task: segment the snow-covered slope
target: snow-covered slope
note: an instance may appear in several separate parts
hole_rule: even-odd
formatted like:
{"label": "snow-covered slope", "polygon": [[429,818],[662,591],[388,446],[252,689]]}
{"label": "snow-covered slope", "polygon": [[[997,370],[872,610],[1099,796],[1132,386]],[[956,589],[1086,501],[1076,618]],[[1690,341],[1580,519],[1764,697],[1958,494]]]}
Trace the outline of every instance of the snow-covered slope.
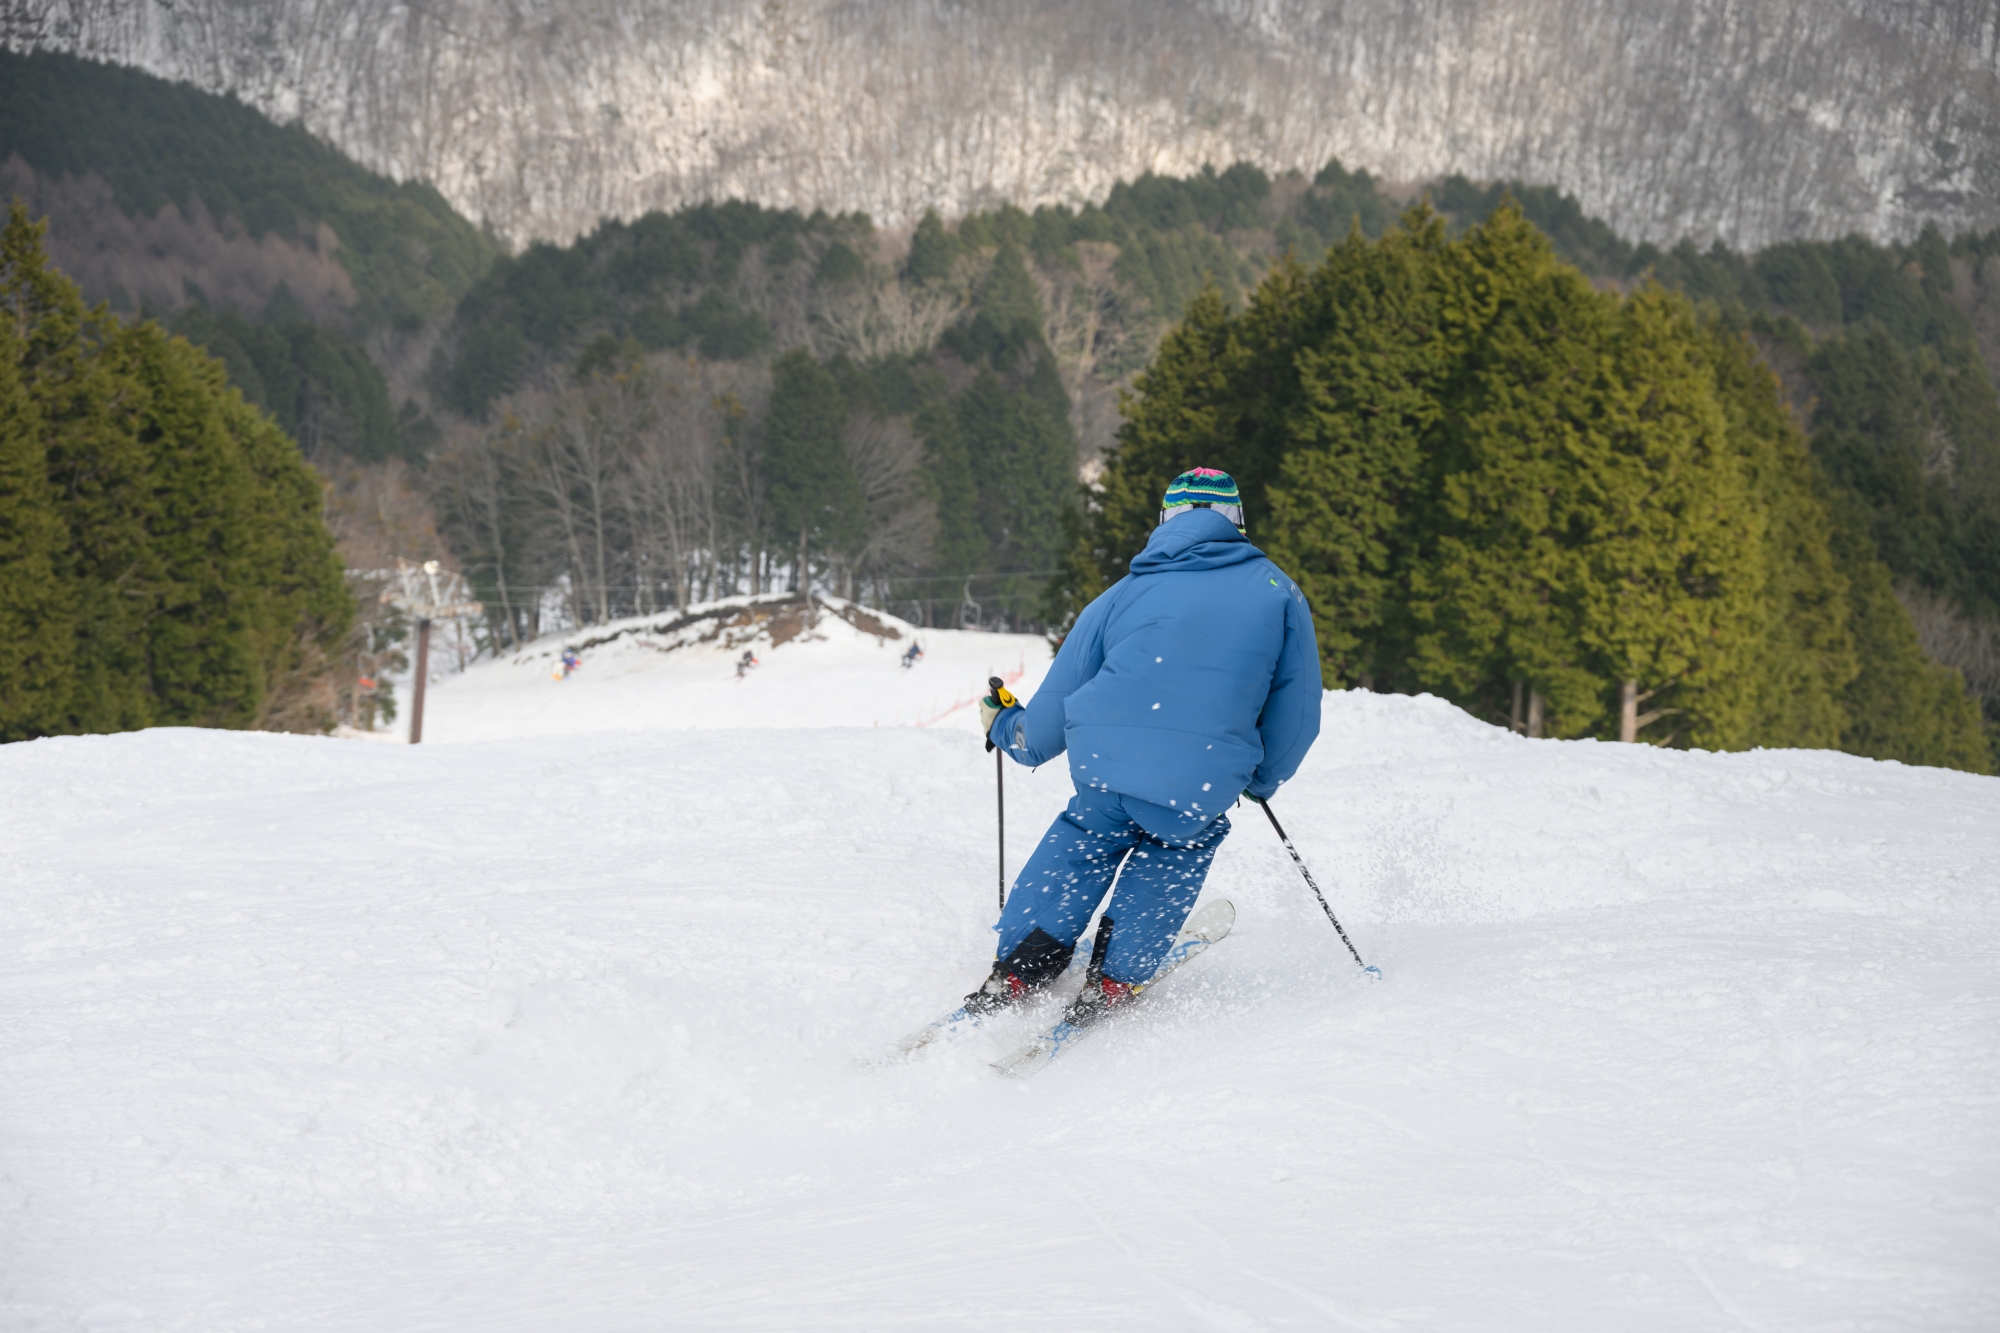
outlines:
{"label": "snow-covered slope", "polygon": [[[781,595],[704,603],[684,612],[629,619],[537,641],[509,657],[477,663],[463,674],[443,676],[427,688],[423,741],[433,743],[646,728],[873,726],[947,727],[977,733],[977,699],[995,674],[1026,693],[1038,684],[1052,660],[1048,641],[1036,635],[921,629],[903,620],[837,599],[815,598],[809,607]],[[583,665],[565,677],[560,667],[565,648],[577,650]],[[739,676],[735,663],[748,650],[759,664]],[[902,659],[913,642],[922,649],[922,658],[905,667]],[[396,736],[406,740],[409,717],[405,709]]]}
{"label": "snow-covered slope", "polygon": [[[982,974],[992,907],[992,765],[969,730],[906,727],[603,732],[416,747],[179,730],[0,747],[0,1328],[230,1330],[1078,1329],[1967,1330],[2000,1327],[2000,781],[1819,753],[1693,754],[1515,738],[1433,700],[1333,694],[1309,765],[1275,802],[1384,983],[1363,983],[1266,828],[1243,810],[1209,886],[1240,906],[1238,930],[1134,1015],[1024,1085],[985,1068],[1012,1030],[899,1065],[888,1046]],[[1061,765],[1008,775],[1010,859],[1016,866],[1069,790]],[[781,649],[744,691],[783,682]]]}

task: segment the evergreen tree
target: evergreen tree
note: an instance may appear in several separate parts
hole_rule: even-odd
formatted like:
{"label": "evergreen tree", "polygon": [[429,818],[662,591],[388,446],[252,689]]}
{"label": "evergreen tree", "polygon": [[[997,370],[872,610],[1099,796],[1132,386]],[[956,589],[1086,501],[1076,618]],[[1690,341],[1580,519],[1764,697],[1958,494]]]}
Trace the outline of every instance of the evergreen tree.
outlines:
{"label": "evergreen tree", "polygon": [[1331,688],[1373,683],[1407,658],[1410,543],[1417,537],[1404,517],[1419,493],[1426,455],[1442,413],[1438,394],[1443,366],[1435,269],[1445,237],[1439,220],[1419,212],[1378,246],[1355,234],[1333,249],[1311,280],[1312,341],[1296,352],[1297,397],[1283,423],[1291,445],[1269,494],[1269,527],[1256,538],[1298,581],[1313,609],[1325,683]]}
{"label": "evergreen tree", "polygon": [[1849,618],[1848,586],[1836,563],[1824,480],[1785,408],[1776,375],[1758,359],[1750,339],[1719,325],[1710,329],[1709,352],[1718,398],[1749,486],[1760,499],[1766,515],[1761,562],[1765,575],[1754,619],[1760,631],[1748,669],[1755,683],[1748,733],[1761,745],[1836,748],[1847,716],[1841,697],[1859,669]]}
{"label": "evergreen tree", "polygon": [[174,316],[171,328],[225,363],[231,381],[251,404],[270,414],[311,460],[343,455],[367,462],[400,456],[419,461],[392,411],[386,383],[360,345],[344,334],[297,317],[254,323],[228,310],[213,311],[195,305]]}
{"label": "evergreen tree", "polygon": [[1191,467],[1209,465],[1233,471],[1237,423],[1229,399],[1233,390],[1232,371],[1237,355],[1233,319],[1219,290],[1208,286],[1191,302],[1185,319],[1167,335],[1154,359],[1120,403],[1124,418],[1115,448],[1089,501],[1092,512],[1089,540],[1100,578],[1106,585],[1123,576],[1127,562],[1144,546],[1158,520],[1161,498],[1173,478]]}
{"label": "evergreen tree", "polygon": [[74,648],[73,591],[59,576],[65,534],[47,472],[43,430],[35,405],[22,381],[21,346],[14,319],[0,319],[0,743],[59,730],[66,714]]}
{"label": "evergreen tree", "polygon": [[[272,419],[253,409],[232,392],[222,394],[222,419],[249,472],[255,539],[247,545],[253,564],[239,577],[239,586],[255,589],[251,621],[264,688],[262,710],[254,725],[279,730],[315,730],[326,721],[318,684],[354,622],[355,608],[333,540],[323,518],[324,494],[318,476],[300,460],[298,449]],[[201,362],[212,383],[220,368],[189,351],[179,353]]]}
{"label": "evergreen tree", "polygon": [[1289,258],[1273,266],[1236,321],[1230,391],[1219,402],[1228,437],[1228,464],[1215,464],[1232,473],[1244,498],[1246,520],[1260,533],[1268,532],[1268,490],[1281,472],[1283,461],[1294,446],[1294,416],[1301,409],[1303,388],[1298,357],[1301,349],[1316,346],[1325,335],[1332,309],[1314,283],[1316,275]]}
{"label": "evergreen tree", "polygon": [[1586,735],[1602,722],[1608,683],[1584,638],[1597,594],[1590,544],[1604,533],[1595,520],[1586,459],[1604,463],[1612,447],[1601,417],[1615,388],[1608,362],[1616,306],[1558,263],[1541,237],[1515,211],[1504,209],[1443,253],[1437,271],[1442,335],[1449,364],[1439,388],[1443,417],[1415,518],[1425,533],[1411,574],[1408,611],[1414,629],[1403,687],[1430,689],[1491,713],[1513,680],[1548,698],[1550,735]]}
{"label": "evergreen tree", "polygon": [[121,331],[135,409],[129,422],[145,467],[137,482],[144,514],[148,578],[142,588],[150,605],[143,640],[154,724],[242,727],[253,722],[261,711],[265,686],[254,627],[266,611],[260,574],[276,553],[257,505],[250,470],[225,422],[221,366],[147,324]]}
{"label": "evergreen tree", "polygon": [[1002,372],[1014,370],[1017,357],[1035,358],[1046,353],[1042,331],[1044,314],[1040,297],[1020,247],[1010,240],[1001,244],[980,291],[977,313],[968,325],[950,336],[961,356],[970,361],[986,360]]}
{"label": "evergreen tree", "polygon": [[953,401],[958,430],[977,489],[989,561],[1001,571],[1031,571],[1044,577],[1062,557],[1066,538],[1062,516],[1075,490],[1075,447],[1065,421],[1054,418],[1039,397],[1025,388],[1009,388],[996,374],[984,372]]}
{"label": "evergreen tree", "polygon": [[1951,558],[1947,506],[1933,502],[1932,489],[1942,489],[1942,480],[1927,479],[1924,465],[1930,422],[1921,377],[1910,359],[1878,325],[1852,337],[1829,339],[1816,347],[1810,369],[1822,389],[1814,410],[1814,451],[1842,487],[1863,498],[1870,508],[1869,533],[1881,557],[1893,571],[1941,587]]}
{"label": "evergreen tree", "polygon": [[846,459],[843,437],[849,411],[838,380],[804,349],[793,349],[775,363],[773,393],[764,432],[763,461],[773,536],[781,544],[795,544],[799,590],[808,587],[810,553],[816,550],[843,549],[853,543],[865,518],[861,489]]}
{"label": "evergreen tree", "polygon": [[154,719],[144,649],[148,591],[156,581],[155,562],[147,538],[150,498],[146,491],[144,454],[131,420],[138,395],[119,323],[104,313],[86,311],[76,287],[48,265],[40,243],[45,224],[33,224],[18,203],[0,240],[0,303],[16,325],[23,386],[38,410],[47,472],[65,528],[57,573],[71,590],[75,632],[67,715],[50,733],[107,732],[145,727]]}
{"label": "evergreen tree", "polygon": [[[1603,425],[1607,449],[1583,457],[1581,499],[1571,519],[1586,581],[1579,637],[1620,692],[1619,739],[1633,740],[1650,721],[1678,713],[1674,728],[1696,745],[1739,749],[1753,743],[1756,621],[1765,577],[1766,506],[1748,484],[1717,397],[1707,344],[1685,300],[1650,286],[1622,305],[1613,348]],[[1671,706],[1640,716],[1645,700],[1664,691]]]}
{"label": "evergreen tree", "polygon": [[927,477],[937,506],[939,527],[935,545],[936,568],[944,574],[971,574],[989,563],[987,537],[980,519],[980,500],[959,414],[951,403],[941,402],[926,407],[916,418],[916,426],[924,442]]}
{"label": "evergreen tree", "polygon": [[1865,513],[1852,497],[1835,497],[1833,552],[1847,583],[1850,623],[1861,668],[1842,696],[1846,717],[1839,748],[1870,757],[1984,773],[1993,772],[1993,757],[1983,734],[1978,704],[1967,693],[1958,671],[1925,660],[1908,616],[1894,595],[1889,572],[1874,553]]}
{"label": "evergreen tree", "polygon": [[910,280],[921,283],[938,282],[949,277],[956,258],[957,248],[953,237],[948,233],[935,209],[927,209],[914,231],[905,271]]}

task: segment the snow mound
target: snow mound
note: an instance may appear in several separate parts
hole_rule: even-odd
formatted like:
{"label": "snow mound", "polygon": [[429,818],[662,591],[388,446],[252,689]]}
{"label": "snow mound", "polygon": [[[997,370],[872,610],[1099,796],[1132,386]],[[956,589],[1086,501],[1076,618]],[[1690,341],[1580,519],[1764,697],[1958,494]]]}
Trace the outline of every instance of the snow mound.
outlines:
{"label": "snow mound", "polygon": [[[1025,1034],[1026,1019],[896,1064],[890,1046],[977,981],[991,945],[993,764],[970,728],[840,727],[608,732],[415,747],[175,730],[0,747],[8,853],[0,894],[0,1328],[165,1330],[954,1329],[1029,1323],[1059,1329],[1980,1329],[2000,1326],[2000,780],[1815,753],[1692,754],[1516,738],[1431,699],[1329,694],[1321,743],[1275,804],[1383,984],[1362,981],[1257,811],[1239,809],[1207,890],[1239,906],[1233,935],[1031,1083],[1002,1081],[985,1064]],[[894,673],[893,656],[822,620],[823,641],[773,649],[755,682],[778,712],[849,665]],[[1009,865],[1017,868],[1070,791],[1062,764],[1008,772]],[[621,659],[604,646],[570,685],[605,690]],[[677,656],[619,648],[658,689]]]}
{"label": "snow mound", "polygon": [[[807,601],[790,595],[733,598],[541,639],[502,659],[478,663],[462,674],[433,680],[426,695],[425,744],[640,728],[941,726],[977,732],[977,702],[990,675],[1031,692],[1052,661],[1049,645],[1041,636],[924,629],[852,602],[816,595]],[[561,664],[566,649],[582,656],[582,667],[564,679]],[[759,665],[738,677],[737,660],[749,650]],[[922,658],[906,667],[902,658],[913,643],[922,649]]]}
{"label": "snow mound", "polygon": [[[788,643],[825,641],[824,625],[836,620],[882,645],[895,640],[907,644],[919,636],[915,626],[856,603],[815,594],[804,599],[792,593],[731,598],[700,604],[663,616],[630,618],[558,637],[561,648],[581,653],[604,647],[632,645],[669,653],[698,646],[714,646],[726,654],[747,646],[768,650]],[[530,649],[519,660],[553,656],[550,648]]]}

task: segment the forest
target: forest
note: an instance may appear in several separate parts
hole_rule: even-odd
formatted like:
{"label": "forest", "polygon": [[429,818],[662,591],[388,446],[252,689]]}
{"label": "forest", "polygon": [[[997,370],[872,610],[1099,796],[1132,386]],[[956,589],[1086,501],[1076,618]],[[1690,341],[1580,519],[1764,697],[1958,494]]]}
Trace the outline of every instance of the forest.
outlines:
{"label": "forest", "polygon": [[[1939,738],[1870,740],[1861,692],[1903,690],[1929,718],[1957,717],[1907,651],[1957,671],[2000,736],[2000,300],[2000,234],[1782,243],[1745,255],[1720,244],[1632,245],[1553,188],[1451,177],[1411,191],[1330,162],[1311,176],[1237,165],[1116,183],[1100,203],[924,216],[911,228],[726,200],[602,224],[570,246],[532,245],[514,255],[422,194],[351,167],[317,182],[310,137],[189,89],[47,55],[4,58],[36,73],[39,102],[0,99],[8,148],[44,181],[92,171],[118,181],[120,207],[240,208],[274,236],[329,228],[357,296],[332,316],[276,286],[253,302],[221,300],[189,280],[177,301],[137,307],[218,357],[233,385],[335,483],[326,508],[354,567],[437,553],[464,570],[484,602],[496,651],[543,632],[740,592],[815,585],[865,598],[921,623],[1045,629],[1053,637],[1140,537],[1144,495],[1178,470],[1156,419],[1170,364],[1205,329],[1233,348],[1346,263],[1422,234],[1444,256],[1505,214],[1539,238],[1548,268],[1532,288],[1593,312],[1583,293],[1647,312],[1708,367],[1694,417],[1758,418],[1759,455],[1735,432],[1738,471],[1781,470],[1803,500],[1789,509],[1740,476],[1730,504],[1817,532],[1810,548],[1765,546],[1708,625],[1769,620],[1777,569],[1804,561],[1803,586],[1831,606],[1826,650],[1791,722],[1743,701],[1775,684],[1692,685],[1729,674],[1678,649],[1650,664],[1529,667],[1536,654],[1401,621],[1353,639],[1349,606],[1325,630],[1328,683],[1434,689],[1494,719],[1555,734],[1619,734],[1652,712],[1642,737],[1667,744],[1813,743],[1978,767],[1992,756]],[[1298,482],[1318,438],[1266,376],[1235,405],[1236,436],[1208,440],[1202,460],[1240,470],[1258,532],[1293,558],[1339,561],[1307,540]],[[1397,492],[1382,504],[1423,510],[1419,534],[1311,538],[1403,551],[1374,572],[1414,616],[1445,532],[1443,491]],[[38,138],[19,127],[78,88],[103,94],[93,133]],[[1423,389],[1446,434],[1410,437],[1435,469],[1473,417],[1462,385]],[[138,113],[199,132],[142,156],[95,146]],[[1615,362],[1637,335],[1626,312],[1576,345]],[[1268,361],[1329,353],[1291,326],[1258,354]],[[241,146],[271,170],[216,169]],[[1427,473],[1426,486],[1469,485],[1470,468]],[[365,634],[375,655],[397,631],[377,622]],[[1461,598],[1496,586],[1462,571]]]}
{"label": "forest", "polygon": [[1073,608],[1118,576],[1155,524],[1160,479],[1204,460],[1238,476],[1252,533],[1307,592],[1328,685],[1437,695],[1525,733],[1705,747],[1812,746],[1987,771],[1992,753],[1959,672],[1928,661],[1867,532],[1868,515],[1813,462],[1748,331],[1649,281],[1628,295],[1595,289],[1508,200],[1481,223],[1452,239],[1441,217],[1420,205],[1378,242],[1355,234],[1318,265],[1281,264],[1238,311],[1205,291],[1144,373],[1111,461],[1089,502],[1066,593]]}
{"label": "forest", "polygon": [[232,98],[212,96],[129,69],[46,52],[26,55],[0,49],[0,182],[52,225],[46,248],[87,297],[133,318],[155,318],[226,361],[232,382],[304,445],[317,462],[418,457],[436,430],[406,393],[392,405],[391,381],[407,347],[427,343],[426,326],[448,316],[477,276],[503,252],[496,240],[460,216],[428,185],[395,182],[362,168],[297,125],[279,125]]}
{"label": "forest", "polygon": [[[866,217],[805,216],[733,202],[605,225],[570,249],[539,245],[494,265],[469,292],[433,353],[426,381],[454,422],[432,467],[441,522],[511,638],[534,634],[548,612],[586,621],[649,610],[666,601],[799,586],[800,570],[926,623],[1044,626],[1048,581],[1060,574],[1082,501],[1074,477],[1095,467],[1117,428],[1118,399],[1169,325],[1208,283],[1235,294],[1253,285],[1279,249],[1317,251],[1356,222],[1380,232],[1395,211],[1369,178],[1331,165],[1315,179],[1275,182],[1245,164],[1180,180],[1150,177],[1116,186],[1101,207],[993,210],[954,222],[927,213],[905,238],[880,234]],[[674,496],[672,519],[654,519],[658,494]]]}

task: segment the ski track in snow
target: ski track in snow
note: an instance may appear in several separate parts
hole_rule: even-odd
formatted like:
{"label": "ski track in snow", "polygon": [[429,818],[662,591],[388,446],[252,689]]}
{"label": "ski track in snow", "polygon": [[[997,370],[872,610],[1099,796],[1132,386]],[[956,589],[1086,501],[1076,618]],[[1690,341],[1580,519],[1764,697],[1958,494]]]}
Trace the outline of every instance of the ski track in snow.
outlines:
{"label": "ski track in snow", "polygon": [[[991,949],[994,766],[968,720],[921,730],[874,715],[899,699],[976,687],[990,656],[1023,654],[1028,690],[1047,665],[1030,640],[924,635],[929,661],[900,673],[891,652],[837,638],[771,651],[752,680],[696,687],[723,652],[626,669],[604,657],[558,685],[537,665],[492,664],[436,687],[427,733],[492,739],[414,747],[185,730],[41,741],[0,748],[0,1326],[13,1330],[200,1330],[1106,1329],[1967,1330],[2000,1327],[2000,780],[1801,751],[1714,755],[1514,738],[1430,699],[1330,693],[1320,743],[1275,803],[1382,984],[1362,980],[1261,818],[1242,808],[1207,889],[1238,904],[1237,930],[1129,1016],[1025,1084],[986,1068],[1034,1025],[1029,1015],[897,1065],[888,1048],[976,983]],[[1071,792],[1063,764],[1008,772],[1010,871]]]}

